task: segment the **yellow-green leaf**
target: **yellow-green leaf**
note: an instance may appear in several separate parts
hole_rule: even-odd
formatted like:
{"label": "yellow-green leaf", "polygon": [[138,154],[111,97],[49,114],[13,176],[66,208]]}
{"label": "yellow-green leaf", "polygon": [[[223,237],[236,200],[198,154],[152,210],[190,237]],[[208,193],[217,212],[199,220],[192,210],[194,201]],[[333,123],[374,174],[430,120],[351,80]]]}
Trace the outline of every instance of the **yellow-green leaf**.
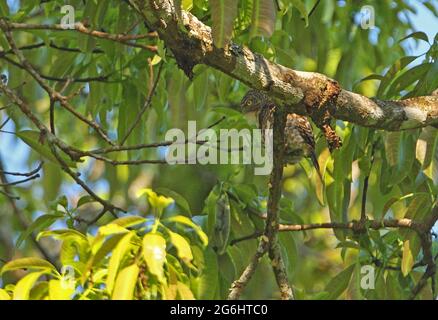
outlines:
{"label": "yellow-green leaf", "polygon": [[175,216],[167,218],[162,220],[164,222],[174,222],[178,223],[183,224],[193,229],[198,235],[202,242],[204,246],[208,245],[208,239],[207,235],[203,232],[202,228],[197,225],[191,220],[188,218],[184,216],[178,215],[179,216]]}
{"label": "yellow-green leaf", "polygon": [[177,284],[177,289],[179,297],[182,300],[195,300],[195,298],[192,292],[188,286],[183,283],[178,281]]}
{"label": "yellow-green leaf", "polygon": [[29,298],[30,291],[34,285],[37,280],[45,273],[43,272],[36,272],[28,274],[24,277],[16,284],[13,295],[13,300],[28,300]]}
{"label": "yellow-green leaf", "polygon": [[123,237],[117,245],[112,254],[109,263],[108,270],[108,274],[106,282],[106,286],[109,293],[111,294],[113,291],[114,284],[120,264],[123,258],[128,251],[130,247],[130,241],[134,234],[132,231]]}
{"label": "yellow-green leaf", "polygon": [[112,300],[132,300],[139,271],[139,267],[135,264],[134,264],[122,269],[117,278],[112,296]]}
{"label": "yellow-green leaf", "polygon": [[129,230],[117,224],[111,223],[110,223],[99,228],[98,234],[101,236],[107,236],[115,234],[124,233],[129,232]]}
{"label": "yellow-green leaf", "polygon": [[9,300],[11,300],[11,298],[6,290],[0,288],[0,301]]}
{"label": "yellow-green leaf", "polygon": [[186,262],[189,262],[193,260],[193,255],[190,246],[189,242],[182,236],[180,234],[169,231],[170,238],[173,245],[176,247],[178,255],[179,258]]}
{"label": "yellow-green leaf", "polygon": [[114,220],[110,223],[126,228],[141,224],[146,222],[147,220],[148,219],[138,216],[127,216]]}
{"label": "yellow-green leaf", "polygon": [[414,261],[410,246],[410,240],[406,240],[403,244],[403,251],[401,267],[402,274],[406,277],[411,271],[414,264]]}
{"label": "yellow-green leaf", "polygon": [[75,286],[70,283],[66,281],[58,280],[50,280],[49,285],[49,299],[52,300],[71,300],[73,295],[75,291]]}
{"label": "yellow-green leaf", "polygon": [[21,269],[30,269],[41,270],[47,273],[54,271],[56,272],[56,268],[49,262],[45,260],[38,258],[20,258],[22,259],[17,259],[7,263],[3,267],[0,274],[2,274],[8,271],[11,271]]}
{"label": "yellow-green leaf", "polygon": [[163,267],[166,259],[166,241],[161,235],[157,234],[151,234],[149,233],[144,236],[143,241],[143,256],[146,262],[148,268],[151,273],[156,276],[160,281],[164,281],[164,271]]}

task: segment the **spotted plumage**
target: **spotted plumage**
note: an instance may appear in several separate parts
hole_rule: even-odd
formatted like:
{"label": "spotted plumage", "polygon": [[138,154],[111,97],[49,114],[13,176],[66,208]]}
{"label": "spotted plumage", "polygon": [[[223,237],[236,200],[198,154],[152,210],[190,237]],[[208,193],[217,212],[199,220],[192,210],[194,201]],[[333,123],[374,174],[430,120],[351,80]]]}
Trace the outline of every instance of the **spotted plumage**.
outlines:
{"label": "spotted plumage", "polygon": [[[296,164],[304,157],[310,158],[318,173],[320,176],[320,170],[315,151],[315,142],[312,127],[307,118],[293,113],[288,113],[285,128],[285,164]],[[263,130],[273,128],[273,114],[275,105],[271,99],[263,92],[256,90],[249,90],[242,100],[241,103],[242,112],[246,114],[253,113],[258,121],[258,127]]]}

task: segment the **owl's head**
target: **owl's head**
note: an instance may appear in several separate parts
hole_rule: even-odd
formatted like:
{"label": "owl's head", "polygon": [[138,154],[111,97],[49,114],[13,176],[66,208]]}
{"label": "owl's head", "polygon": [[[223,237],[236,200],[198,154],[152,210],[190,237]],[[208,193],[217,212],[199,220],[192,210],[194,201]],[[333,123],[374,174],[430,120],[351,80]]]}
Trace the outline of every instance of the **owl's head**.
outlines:
{"label": "owl's head", "polygon": [[250,89],[245,95],[240,104],[242,113],[258,112],[259,111],[269,102],[269,97],[264,93],[260,91],[254,89]]}

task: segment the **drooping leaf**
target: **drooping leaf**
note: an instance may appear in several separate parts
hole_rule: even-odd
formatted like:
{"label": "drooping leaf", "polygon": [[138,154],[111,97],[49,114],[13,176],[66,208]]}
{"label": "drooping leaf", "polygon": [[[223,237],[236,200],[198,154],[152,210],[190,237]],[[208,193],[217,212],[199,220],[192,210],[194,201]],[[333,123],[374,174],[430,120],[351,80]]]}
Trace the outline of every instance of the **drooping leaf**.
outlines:
{"label": "drooping leaf", "polygon": [[143,257],[146,262],[148,269],[150,273],[156,276],[160,282],[164,282],[164,271],[163,267],[166,260],[166,241],[161,235],[148,233],[144,236],[143,241]]}
{"label": "drooping leaf", "polygon": [[336,275],[327,285],[324,290],[324,291],[329,293],[329,295],[328,299],[331,300],[337,299],[347,288],[349,284],[352,274],[355,268],[355,264],[353,264],[348,267]]}
{"label": "drooping leaf", "polygon": [[195,281],[197,289],[197,298],[201,300],[212,300],[215,296],[218,284],[218,264],[217,257],[215,253],[211,248],[207,248],[205,252],[204,260],[205,264],[200,276]]}
{"label": "drooping leaf", "polygon": [[209,0],[211,6],[212,24],[212,34],[214,43],[216,47],[221,48],[227,45],[231,38],[234,24],[234,20],[237,14],[237,1],[233,0]]}
{"label": "drooping leaf", "polygon": [[174,222],[182,224],[187,226],[191,228],[196,232],[205,247],[208,243],[208,238],[207,236],[202,229],[202,228],[197,225],[191,220],[188,218],[184,216],[174,216],[161,220],[164,222]]}
{"label": "drooping leaf", "polygon": [[177,284],[177,288],[178,294],[180,299],[185,300],[195,300],[195,298],[192,292],[188,286],[183,283],[178,281]]}
{"label": "drooping leaf", "polygon": [[182,236],[180,234],[173,232],[169,230],[170,239],[173,245],[176,247],[178,255],[179,258],[186,262],[189,262],[193,260],[193,255],[190,246],[189,242]]}
{"label": "drooping leaf", "polygon": [[106,282],[106,286],[107,290],[110,294],[113,292],[114,285],[118,270],[123,258],[128,251],[130,247],[130,242],[134,234],[132,231],[123,237],[119,242],[112,253],[109,263],[108,268],[108,274]]}
{"label": "drooping leaf", "polygon": [[45,272],[34,272],[29,274],[24,277],[16,284],[13,295],[13,300],[28,300],[30,292],[35,283],[44,273]]}
{"label": "drooping leaf", "polygon": [[423,32],[414,32],[401,39],[400,42],[401,42],[407,39],[411,38],[426,41],[424,42],[429,42],[429,40],[427,34]]}
{"label": "drooping leaf", "polygon": [[[48,147],[47,142],[41,141],[41,137],[39,131],[23,130],[24,131],[17,132],[16,135],[34,150],[46,159],[58,165],[58,161],[52,153],[49,146]],[[68,166],[74,168],[76,167],[76,163],[61,154],[60,156]]]}
{"label": "drooping leaf", "polygon": [[11,298],[6,290],[0,288],[0,301],[11,300]]}
{"label": "drooping leaf", "polygon": [[230,233],[231,229],[231,211],[230,202],[227,194],[225,193],[221,195],[216,204],[215,215],[215,223],[214,228],[212,232],[210,242],[213,248],[217,250],[218,254],[223,254],[226,250],[228,243]]}
{"label": "drooping leaf", "polygon": [[139,268],[135,263],[121,270],[117,278],[112,296],[112,300],[132,300],[139,271]]}
{"label": "drooping leaf", "polygon": [[305,3],[301,0],[291,0],[293,6],[298,10],[305,21],[305,25],[308,26],[308,14]]}
{"label": "drooping leaf", "polygon": [[406,240],[403,244],[403,251],[401,267],[402,274],[406,277],[411,271],[414,264],[414,259],[410,246],[410,240]]}
{"label": "drooping leaf", "polygon": [[43,229],[48,227],[54,223],[57,220],[63,217],[63,215],[61,214],[47,214],[39,217],[23,232],[17,240],[16,247],[20,247],[23,241],[28,238],[30,234],[31,234],[35,231]]}
{"label": "drooping leaf", "polygon": [[156,189],[157,192],[163,195],[171,198],[175,200],[176,205],[183,210],[184,214],[185,214],[189,217],[191,217],[191,209],[189,204],[185,198],[176,192],[172,190],[162,187]]}
{"label": "drooping leaf", "polygon": [[49,262],[45,260],[38,258],[37,258],[31,257],[33,258],[23,258],[14,260],[5,264],[1,270],[1,274],[6,273],[4,272],[11,271],[21,269],[25,269],[40,270],[45,272],[46,273],[50,273],[54,271],[56,272],[56,268]]}
{"label": "drooping leaf", "polygon": [[[275,28],[276,14],[276,10],[274,0],[253,0],[253,14],[251,32],[251,37],[254,37],[260,35],[267,37],[270,37],[273,33]],[[295,2],[300,2],[299,0]]]}

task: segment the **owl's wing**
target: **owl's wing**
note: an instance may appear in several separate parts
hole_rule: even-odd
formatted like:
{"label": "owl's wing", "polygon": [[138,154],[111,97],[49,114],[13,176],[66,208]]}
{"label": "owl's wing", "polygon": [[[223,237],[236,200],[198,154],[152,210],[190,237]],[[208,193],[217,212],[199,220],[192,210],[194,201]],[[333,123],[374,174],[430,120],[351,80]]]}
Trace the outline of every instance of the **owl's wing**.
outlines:
{"label": "owl's wing", "polygon": [[306,117],[295,114],[288,114],[287,116],[287,120],[286,124],[287,128],[289,126],[297,128],[299,132],[305,143],[309,146],[310,146],[311,150],[314,150],[315,146],[315,141],[314,139],[312,126]]}
{"label": "owl's wing", "polygon": [[275,106],[272,104],[265,104],[262,108],[259,113],[259,128],[263,130],[267,129],[271,129],[273,128],[274,118],[274,112]]}

